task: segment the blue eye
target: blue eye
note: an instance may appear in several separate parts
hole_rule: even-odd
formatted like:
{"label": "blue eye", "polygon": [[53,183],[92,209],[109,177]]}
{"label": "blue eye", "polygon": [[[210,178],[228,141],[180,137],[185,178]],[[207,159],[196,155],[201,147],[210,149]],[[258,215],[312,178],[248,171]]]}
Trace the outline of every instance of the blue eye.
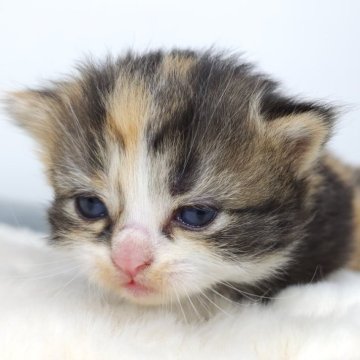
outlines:
{"label": "blue eye", "polygon": [[179,209],[176,215],[176,219],[183,224],[189,227],[200,228],[205,226],[212,222],[215,218],[217,214],[217,210],[213,208],[209,207],[201,206],[187,206]]}
{"label": "blue eye", "polygon": [[94,220],[102,218],[107,216],[107,209],[103,202],[99,199],[97,197],[91,196],[78,196],[76,199],[76,206],[78,211],[84,218]]}

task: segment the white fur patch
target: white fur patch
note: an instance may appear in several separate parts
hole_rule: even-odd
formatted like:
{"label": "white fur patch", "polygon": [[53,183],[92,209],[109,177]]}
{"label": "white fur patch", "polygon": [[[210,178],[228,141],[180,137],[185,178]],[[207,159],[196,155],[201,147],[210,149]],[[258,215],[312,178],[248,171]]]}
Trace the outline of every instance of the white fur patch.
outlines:
{"label": "white fur patch", "polygon": [[207,321],[193,321],[189,324],[183,321],[184,316],[180,309],[146,308],[117,302],[94,289],[90,288],[81,276],[76,277],[77,269],[71,269],[71,260],[45,247],[39,236],[23,230],[15,230],[1,225],[0,230],[0,359],[53,360],[144,359],[264,359],[359,359],[360,319],[360,274],[343,271],[320,283],[290,288],[281,292],[273,303],[266,306],[219,303],[224,312],[219,311]]}

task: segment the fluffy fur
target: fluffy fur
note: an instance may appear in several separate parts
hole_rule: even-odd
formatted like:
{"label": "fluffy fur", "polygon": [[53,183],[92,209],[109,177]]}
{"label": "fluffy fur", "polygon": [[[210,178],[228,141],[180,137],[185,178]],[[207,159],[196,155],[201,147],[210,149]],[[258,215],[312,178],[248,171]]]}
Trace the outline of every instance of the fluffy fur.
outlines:
{"label": "fluffy fur", "polygon": [[277,295],[278,299],[268,305],[221,302],[221,307],[227,314],[220,311],[208,321],[198,321],[189,318],[187,324],[180,310],[160,308],[149,309],[125,303],[121,304],[88,286],[68,258],[47,247],[39,235],[23,230],[0,226],[0,358],[4,360],[48,360],[149,359],[268,359],[290,359],[294,360],[311,359],[359,359],[360,325],[360,277],[358,273],[344,272],[333,275],[325,281],[315,284],[290,287]]}
{"label": "fluffy fur", "polygon": [[[18,121],[38,140],[49,179],[55,191],[55,199],[49,213],[53,244],[71,249],[78,255],[92,279],[128,299],[146,304],[171,303],[189,297],[202,298],[218,294],[232,298],[269,298],[287,285],[314,281],[347,264],[356,237],[359,212],[355,202],[356,180],[352,170],[346,178],[340,163],[325,153],[324,146],[331,134],[335,115],[331,107],[290,98],[279,91],[278,85],[267,77],[254,71],[250,65],[222,55],[184,51],[174,51],[169,53],[155,52],[139,56],[132,54],[98,63],[90,62],[83,64],[75,76],[40,90],[31,90],[14,94],[9,101],[9,109]],[[111,261],[112,254],[123,241],[124,228],[134,225],[143,227],[149,235],[145,245],[153,255],[152,263],[136,277],[139,283],[150,287],[154,291],[141,299],[122,287],[122,276]],[[180,207],[204,205],[216,208],[219,214],[210,225],[195,231],[178,222],[175,215]],[[76,210],[76,198],[84,193],[101,199],[108,207],[108,216],[97,221],[85,221]]]}

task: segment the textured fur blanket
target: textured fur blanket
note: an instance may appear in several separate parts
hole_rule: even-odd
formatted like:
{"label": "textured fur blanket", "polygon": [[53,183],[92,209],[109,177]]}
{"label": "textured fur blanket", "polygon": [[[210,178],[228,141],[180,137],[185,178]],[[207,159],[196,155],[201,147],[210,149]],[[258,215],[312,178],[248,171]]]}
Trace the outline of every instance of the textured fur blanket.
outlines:
{"label": "textured fur blanket", "polygon": [[333,275],[326,281],[320,283],[289,288],[279,294],[276,300],[266,306],[258,304],[251,305],[228,303],[219,304],[220,310],[207,320],[184,319],[185,314],[174,309],[142,308],[118,302],[89,286],[79,273],[79,268],[67,258],[46,247],[40,235],[23,230],[17,230],[0,225],[0,359],[52,359],[107,359],[277,359],[360,359],[360,274],[343,271]]}

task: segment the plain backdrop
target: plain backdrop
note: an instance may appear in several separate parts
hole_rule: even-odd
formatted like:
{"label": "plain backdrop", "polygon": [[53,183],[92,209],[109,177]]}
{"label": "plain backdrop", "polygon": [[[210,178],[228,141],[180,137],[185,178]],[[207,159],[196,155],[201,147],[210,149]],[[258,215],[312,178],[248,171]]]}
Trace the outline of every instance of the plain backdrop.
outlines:
{"label": "plain backdrop", "polygon": [[[69,72],[76,61],[89,54],[101,56],[109,52],[116,54],[128,49],[141,50],[178,47],[205,48],[211,46],[245,53],[245,58],[256,62],[260,68],[282,81],[290,93],[327,101],[343,106],[344,113],[338,126],[337,134],[330,145],[340,156],[350,162],[360,164],[360,20],[360,0],[339,1],[282,0],[216,1],[166,1],[64,0],[60,1],[38,0],[25,1],[13,0],[0,0],[0,91],[12,90],[39,84],[45,79],[56,79]],[[0,112],[0,200],[14,201],[24,201],[40,204],[46,203],[51,195],[34,152],[34,143],[23,134],[21,130],[9,124],[7,116]]]}

